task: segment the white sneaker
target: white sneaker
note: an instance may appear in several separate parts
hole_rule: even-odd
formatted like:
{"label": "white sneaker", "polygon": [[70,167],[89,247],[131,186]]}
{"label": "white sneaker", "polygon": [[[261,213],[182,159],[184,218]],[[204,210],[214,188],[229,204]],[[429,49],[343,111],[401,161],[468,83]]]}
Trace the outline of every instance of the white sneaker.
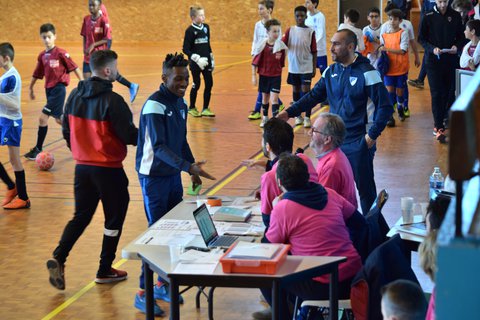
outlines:
{"label": "white sneaker", "polygon": [[262,129],[268,120],[268,116],[263,116],[262,120],[260,124],[260,126]]}
{"label": "white sneaker", "polygon": [[304,124],[304,128],[310,128],[311,126],[311,121],[309,117],[305,117],[304,119],[303,126]]}
{"label": "white sneaker", "polygon": [[299,116],[295,118],[295,123],[296,127],[298,125],[302,125],[304,120],[303,120],[302,116]]}

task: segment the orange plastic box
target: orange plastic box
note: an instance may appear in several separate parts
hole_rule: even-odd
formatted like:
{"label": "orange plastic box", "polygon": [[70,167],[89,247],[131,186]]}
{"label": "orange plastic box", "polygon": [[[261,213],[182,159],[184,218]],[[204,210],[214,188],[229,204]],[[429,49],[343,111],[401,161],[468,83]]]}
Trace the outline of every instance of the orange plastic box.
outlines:
{"label": "orange plastic box", "polygon": [[275,255],[271,260],[238,259],[226,258],[230,252],[235,246],[231,246],[224,254],[221,258],[220,261],[224,273],[240,273],[263,274],[275,274],[280,265],[284,262],[290,249],[290,244],[283,244],[281,248]]}

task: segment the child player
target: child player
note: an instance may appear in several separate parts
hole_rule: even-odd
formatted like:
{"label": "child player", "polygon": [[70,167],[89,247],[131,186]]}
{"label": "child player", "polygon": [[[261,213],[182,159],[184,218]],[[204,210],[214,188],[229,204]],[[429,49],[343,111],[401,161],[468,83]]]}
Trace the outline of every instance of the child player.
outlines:
{"label": "child player", "polygon": [[266,21],[265,25],[269,37],[263,41],[263,49],[257,48],[252,64],[252,82],[255,86],[257,83],[256,73],[258,72],[259,76],[259,91],[262,95],[262,101],[263,117],[259,127],[263,128],[268,119],[269,100],[272,104],[272,116],[275,118],[279,111],[279,96],[281,85],[281,79],[282,69],[285,63],[285,51],[287,48],[283,42],[277,41],[281,34],[281,26],[279,20],[274,19]]}
{"label": "child player", "polygon": [[370,64],[375,68],[377,67],[377,61],[380,55],[378,49],[380,45],[380,30],[381,26],[380,19],[380,11],[377,7],[373,7],[369,9],[367,18],[370,24],[363,28],[363,41],[365,46],[365,50],[361,53],[370,60]]}
{"label": "child player", "polygon": [[359,21],[360,15],[358,11],[354,9],[348,9],[344,14],[344,23],[340,24],[337,30],[348,29],[355,33],[357,37],[357,46],[356,51],[361,52],[365,50],[365,48],[363,40],[363,34],[362,30],[356,27],[356,25]]}
{"label": "child player", "polygon": [[308,10],[306,19],[304,23],[315,31],[316,44],[317,48],[317,55],[316,66],[319,70],[321,75],[327,66],[327,55],[326,36],[325,17],[322,12],[318,11],[319,0],[305,0],[305,6]]}
{"label": "child player", "polygon": [[[274,0],[260,0],[258,3],[258,13],[261,19],[262,20],[257,21],[254,28],[254,34],[251,53],[252,57],[255,56],[255,50],[262,44],[264,40],[268,38],[267,31],[265,27],[265,23],[272,18],[272,14],[274,6]],[[251,111],[248,117],[249,120],[259,120],[262,116],[260,112],[262,105],[262,93],[258,92],[256,103],[253,111]],[[283,109],[283,104],[279,97],[280,111],[284,110]]]}
{"label": "child player", "polygon": [[[304,95],[310,91],[311,79],[315,76],[316,70],[317,50],[314,30],[307,26],[305,22],[307,15],[307,10],[305,6],[297,6],[294,10],[296,25],[287,29],[282,40],[288,47],[288,67],[289,71],[287,83],[292,85],[293,93],[293,102],[298,101]],[[305,115],[305,120],[300,116],[296,117],[295,125],[300,125],[303,123],[305,128],[310,128],[311,124],[310,117],[311,113],[311,109],[307,109]]]}
{"label": "child player", "polygon": [[6,71],[0,78],[0,145],[7,145],[8,149],[10,164],[11,162],[15,175],[15,183],[11,179],[3,167],[0,163],[0,177],[7,186],[7,193],[2,203],[3,209],[15,209],[30,208],[30,203],[26,189],[25,172],[21,162],[19,150],[22,128],[22,116],[20,108],[21,96],[21,79],[19,73],[13,65],[14,55],[14,47],[9,43],[0,43],[0,67]]}
{"label": "child player", "polygon": [[[81,33],[83,40],[84,57],[83,68],[83,77],[86,79],[90,78],[91,74],[89,63],[91,52],[108,49],[111,45],[111,30],[106,9],[102,4],[102,0],[89,0],[89,8],[90,14],[84,17]],[[116,79],[116,80],[125,86],[129,88],[130,98],[130,102],[134,102],[139,88],[138,84],[131,83],[119,74]]]}
{"label": "child player", "polygon": [[409,58],[408,53],[409,39],[408,32],[400,28],[400,24],[403,14],[401,10],[397,9],[392,9],[388,13],[390,24],[390,31],[381,35],[382,46],[378,49],[387,53],[389,61],[389,68],[384,78],[384,83],[390,96],[392,105],[397,104],[397,110],[401,121],[405,121],[404,108],[404,91],[406,84],[407,76],[409,68]]}
{"label": "child player", "polygon": [[79,80],[83,80],[82,76],[77,66],[70,56],[65,50],[55,46],[56,34],[55,27],[49,23],[45,23],[40,28],[40,37],[46,49],[40,53],[37,59],[37,64],[32,77],[29,88],[31,100],[35,100],[34,86],[38,79],[42,79],[45,75],[45,87],[47,103],[43,108],[39,118],[39,124],[37,136],[37,144],[24,156],[30,160],[35,160],[37,155],[43,150],[43,144],[47,134],[49,117],[52,116],[59,125],[62,121],[63,110],[66,94],[66,86],[69,86],[70,78],[69,73],[73,71]]}
{"label": "child player", "polygon": [[478,45],[479,41],[480,29],[480,20],[471,20],[466,23],[465,33],[464,33],[466,38],[470,41],[464,46],[460,60],[460,67],[467,70],[476,71],[477,68],[480,62],[480,46]]}
{"label": "child player", "polygon": [[[186,29],[183,44],[183,52],[188,56],[190,61],[189,65],[192,74],[193,82],[190,94],[190,101],[189,114],[195,117],[199,117],[203,116],[210,117],[215,117],[215,113],[210,110],[209,106],[213,84],[213,79],[212,75],[214,67],[214,60],[212,50],[210,44],[210,29],[208,25],[204,23],[205,19],[205,15],[203,7],[196,5],[190,6],[190,16],[192,20],[192,24]],[[202,74],[205,82],[203,109],[201,113],[195,108],[197,93],[201,86],[200,74]]]}

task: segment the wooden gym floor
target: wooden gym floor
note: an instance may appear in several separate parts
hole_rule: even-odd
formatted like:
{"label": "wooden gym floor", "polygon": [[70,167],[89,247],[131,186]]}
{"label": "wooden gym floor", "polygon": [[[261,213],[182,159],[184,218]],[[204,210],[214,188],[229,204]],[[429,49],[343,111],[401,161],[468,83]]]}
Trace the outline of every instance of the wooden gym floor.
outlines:
{"label": "wooden gym floor", "polygon": [[[61,292],[50,286],[45,265],[57,243],[65,225],[71,218],[74,210],[73,185],[74,162],[61,136],[61,128],[51,120],[44,149],[54,154],[56,161],[52,171],[40,172],[32,161],[24,160],[28,191],[32,204],[31,210],[0,211],[0,275],[3,288],[0,293],[0,319],[144,319],[143,315],[132,306],[137,288],[140,262],[121,260],[121,248],[131,241],[146,228],[141,192],[134,167],[135,147],[130,147],[124,166],[130,180],[130,205],[118,251],[115,267],[129,271],[129,280],[111,285],[94,285],[93,280],[97,269],[103,229],[103,218],[101,205],[92,222],[73,249],[66,265],[66,290]],[[215,182],[204,180],[203,192],[230,195],[249,195],[259,184],[261,170],[246,170],[240,166],[241,160],[257,156],[261,150],[261,132],[259,121],[247,121],[247,115],[253,107],[257,89],[251,85],[250,43],[213,43],[217,66],[214,72],[214,85],[211,106],[218,116],[212,119],[189,119],[189,143],[197,160],[204,159],[208,161],[205,169],[217,178]],[[400,216],[399,204],[401,196],[413,196],[416,201],[425,201],[428,194],[428,178],[433,166],[439,165],[445,173],[447,147],[436,142],[432,135],[432,121],[428,86],[423,90],[410,88],[410,105],[412,116],[403,123],[397,122],[397,127],[386,129],[378,141],[378,149],[375,159],[375,172],[378,191],[386,187],[391,196],[384,210],[388,223],[393,224]],[[114,43],[113,49],[119,53],[119,69],[126,78],[140,84],[140,91],[132,107],[136,124],[142,106],[147,97],[157,89],[161,80],[161,64],[166,53],[178,51],[181,44],[176,42],[151,44],[128,44]],[[40,46],[38,42],[16,44],[15,65],[21,74],[23,82],[22,107],[24,122],[21,150],[22,155],[35,145],[39,113],[45,102],[42,80],[36,86],[37,101],[28,100],[28,86]],[[262,309],[259,290],[216,289],[214,313],[217,319],[249,319],[251,312]],[[184,295],[186,303],[181,308],[182,319],[207,319],[206,302],[202,300],[202,309],[196,310],[194,304],[194,292],[190,291]],[[81,63],[81,43],[57,43],[61,47],[67,48],[77,63]],[[295,132],[295,148],[307,146],[309,138],[305,129],[298,127]],[[13,173],[9,163],[7,149],[3,146],[0,159],[12,177]],[[291,87],[284,85],[281,96],[287,105],[291,100]],[[128,90],[115,83],[115,90],[128,99]],[[72,79],[68,92],[77,84],[76,79]],[[188,175],[182,175],[184,186],[188,183]],[[160,302],[161,307],[168,311],[168,305]],[[418,70],[412,70],[412,77],[417,75]],[[202,107],[200,94],[198,107]],[[313,157],[311,150],[306,153]]]}

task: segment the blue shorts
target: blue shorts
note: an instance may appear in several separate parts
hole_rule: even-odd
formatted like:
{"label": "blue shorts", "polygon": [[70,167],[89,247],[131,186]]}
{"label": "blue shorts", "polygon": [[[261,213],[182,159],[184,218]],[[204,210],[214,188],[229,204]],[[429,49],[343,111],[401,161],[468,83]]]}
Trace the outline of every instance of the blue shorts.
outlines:
{"label": "blue shorts", "polygon": [[84,61],[83,64],[83,73],[91,73],[91,69],[89,63],[88,63]]}
{"label": "blue shorts", "polygon": [[21,138],[22,128],[23,123],[22,119],[18,120],[11,120],[6,118],[0,117],[0,135],[1,141],[0,145],[3,145],[19,147]]}
{"label": "blue shorts", "polygon": [[290,73],[288,74],[287,83],[294,86],[307,85],[311,85],[312,74],[310,73],[304,74],[300,74]]}
{"label": "blue shorts", "polygon": [[281,83],[281,76],[272,77],[259,75],[259,92],[266,93],[274,92],[275,93],[280,93]]}
{"label": "blue shorts", "polygon": [[64,84],[57,84],[56,86],[51,88],[47,88],[46,91],[47,103],[42,110],[43,113],[56,119],[60,119],[62,115],[65,101],[66,93],[66,88]]}
{"label": "blue shorts", "polygon": [[404,89],[406,86],[408,76],[407,78],[408,73],[403,75],[395,76],[384,76],[384,85],[387,86]]}
{"label": "blue shorts", "polygon": [[316,65],[317,67],[320,71],[320,73],[323,73],[327,67],[328,66],[327,57],[328,56],[318,56]]}

